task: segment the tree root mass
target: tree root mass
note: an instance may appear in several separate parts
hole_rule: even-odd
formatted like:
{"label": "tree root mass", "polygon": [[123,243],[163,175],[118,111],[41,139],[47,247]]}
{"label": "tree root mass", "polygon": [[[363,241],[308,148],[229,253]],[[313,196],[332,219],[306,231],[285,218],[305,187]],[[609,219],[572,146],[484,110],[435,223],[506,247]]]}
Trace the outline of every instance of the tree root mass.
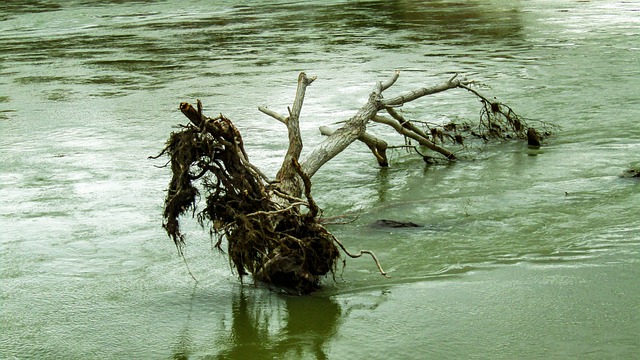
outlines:
{"label": "tree root mass", "polygon": [[230,120],[221,115],[214,119],[204,117],[190,105],[183,103],[180,109],[193,121],[180,131],[172,133],[163,153],[168,154],[173,175],[165,200],[164,227],[175,243],[181,253],[185,242],[184,234],[180,232],[179,217],[190,212],[195,213],[200,191],[197,186],[198,182],[204,193],[206,207],[196,215],[201,226],[211,225],[212,233],[217,239],[216,247],[221,250],[222,239],[227,239],[227,252],[232,264],[241,277],[249,273],[256,279],[296,293],[306,294],[318,289],[322,277],[335,269],[340,253],[334,242],[334,237],[317,220],[317,209],[305,214],[301,213],[299,205],[314,206],[310,197],[306,200],[296,199],[279,190],[276,183],[266,183],[260,174],[249,165],[240,134]]}

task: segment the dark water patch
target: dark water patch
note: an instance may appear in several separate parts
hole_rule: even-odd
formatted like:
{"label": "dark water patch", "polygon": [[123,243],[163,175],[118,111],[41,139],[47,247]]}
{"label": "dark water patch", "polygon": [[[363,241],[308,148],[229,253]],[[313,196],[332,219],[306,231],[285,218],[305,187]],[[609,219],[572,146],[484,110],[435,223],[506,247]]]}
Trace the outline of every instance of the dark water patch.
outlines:
{"label": "dark water patch", "polygon": [[154,19],[129,22],[115,25],[115,29],[128,30],[133,30],[150,31],[171,29],[177,31],[183,31],[200,30],[214,28],[224,28],[228,26],[242,24],[247,21],[256,21],[256,18],[246,18],[242,19],[234,18],[227,14],[216,14],[211,16],[199,17],[192,16],[188,18],[182,17],[171,19]]}
{"label": "dark water patch", "polygon": [[70,79],[68,77],[55,75],[39,75],[37,76],[26,76],[15,78],[14,81],[19,84],[25,85],[30,84],[58,83],[63,84],[70,83]]}
{"label": "dark water patch", "polygon": [[[178,48],[169,44],[162,44],[159,40],[139,35],[117,34],[107,34],[98,31],[97,33],[19,40],[9,40],[0,45],[0,50],[10,58],[19,63],[30,62],[41,64],[52,64],[60,60],[77,59],[88,65],[97,64],[141,72],[172,71],[180,69],[181,55],[189,56],[189,49]],[[140,59],[141,55],[153,58],[148,60]]]}
{"label": "dark water patch", "polygon": [[12,117],[10,117],[11,114],[16,112],[16,110],[8,109],[0,109],[0,120],[8,120]]}
{"label": "dark water patch", "polygon": [[47,100],[63,102],[72,100],[77,93],[73,90],[69,88],[65,89],[56,89],[45,91],[44,95]]}
{"label": "dark water patch", "polygon": [[62,5],[51,1],[29,0],[4,0],[0,6],[0,21],[4,21],[9,20],[24,14],[48,12],[57,11],[62,9]]}
{"label": "dark water patch", "polygon": [[369,225],[375,228],[393,228],[397,229],[402,228],[419,228],[424,226],[410,221],[401,221],[385,219],[379,219]]}
{"label": "dark water patch", "polygon": [[146,74],[137,75],[131,72],[127,72],[120,70],[120,74],[99,75],[81,79],[81,83],[93,86],[91,94],[100,97],[117,97],[129,94],[133,91],[146,90],[153,90],[165,88],[166,84],[165,78],[153,78]]}
{"label": "dark water patch", "polygon": [[[134,21],[137,19],[141,20],[145,19],[163,15],[159,12],[157,12],[139,12],[119,13],[115,15],[111,14],[99,15],[96,17],[111,20],[125,19],[128,21]],[[135,3],[132,0],[131,3]]]}
{"label": "dark water patch", "polygon": [[83,83],[87,84],[104,85],[121,85],[119,86],[128,85],[133,85],[139,82],[139,78],[133,76],[127,75],[98,75],[84,79]]}
{"label": "dark water patch", "polygon": [[[163,88],[168,78],[181,77],[180,71],[181,65],[160,60],[149,60],[141,59],[135,60],[119,59],[111,60],[93,60],[85,62],[85,66],[99,70],[90,75],[86,73],[89,69],[79,69],[80,73],[71,72],[67,75],[33,75],[14,77],[13,82],[22,85],[39,85],[46,84],[69,85],[97,85],[114,86],[126,90],[155,89]],[[45,91],[45,97],[51,100],[58,101],[69,100],[75,92],[71,89],[61,88]],[[97,90],[101,92],[119,92],[120,90],[107,89]],[[160,73],[164,76],[156,76]]]}
{"label": "dark water patch", "polygon": [[83,6],[98,6],[105,7],[114,5],[145,4],[151,4],[159,2],[155,0],[87,0],[85,1],[81,1],[76,4]]}
{"label": "dark water patch", "polygon": [[362,41],[366,41],[367,34],[362,32],[374,28],[381,31],[378,35],[382,38],[400,31],[410,35],[404,35],[404,40],[414,40],[418,42],[427,41],[436,39],[441,40],[446,39],[469,44],[483,40],[514,38],[523,38],[522,25],[519,12],[515,8],[500,9],[493,6],[471,6],[467,3],[458,3],[446,1],[430,1],[410,4],[382,1],[362,3],[358,2],[329,6],[323,11],[317,13],[316,23],[324,25],[329,29],[337,30],[348,29],[354,33],[360,32]]}
{"label": "dark water patch", "polygon": [[110,98],[114,98],[123,97],[129,95],[129,91],[121,91],[115,90],[109,91],[111,90],[107,90],[103,91],[99,91],[94,94],[99,97]]}
{"label": "dark water patch", "polygon": [[181,66],[177,64],[173,64],[167,61],[146,59],[115,59],[111,60],[94,60],[86,62],[88,65],[92,65],[110,70],[114,70],[123,71],[129,73],[153,74],[159,71],[168,71],[181,68]]}
{"label": "dark water patch", "polygon": [[46,59],[87,58],[114,51],[111,47],[108,48],[96,46],[96,44],[106,45],[104,44],[115,45],[125,40],[131,41],[132,36],[126,35],[116,35],[98,34],[94,35],[88,34],[82,34],[78,35],[52,36],[43,36],[20,38],[11,38],[4,41],[0,48],[5,54],[22,60],[29,59]]}

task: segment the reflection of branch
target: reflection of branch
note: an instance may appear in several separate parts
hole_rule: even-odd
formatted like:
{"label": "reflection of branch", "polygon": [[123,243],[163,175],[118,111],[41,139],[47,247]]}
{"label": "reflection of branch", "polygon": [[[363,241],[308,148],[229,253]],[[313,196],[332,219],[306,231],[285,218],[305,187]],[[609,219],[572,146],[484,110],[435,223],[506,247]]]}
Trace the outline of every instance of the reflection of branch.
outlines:
{"label": "reflection of branch", "polygon": [[[215,358],[234,359],[276,359],[289,358],[293,354],[295,358],[309,358],[326,359],[325,344],[335,335],[342,316],[342,308],[331,297],[319,296],[308,297],[280,296],[267,291],[252,291],[248,293],[241,291],[233,296],[231,313],[232,315],[230,332],[220,339],[218,354]],[[310,316],[309,309],[313,310],[313,316]],[[309,341],[300,341],[301,337]]]}
{"label": "reflection of branch", "polygon": [[178,334],[176,343],[172,346],[172,350],[173,354],[172,359],[182,359],[189,358],[190,352],[190,348],[192,345],[192,338],[189,334],[189,329],[190,329],[193,310],[194,301],[197,287],[197,283],[195,283],[191,295],[189,304],[190,304],[188,313],[184,328],[183,327],[182,331]]}
{"label": "reflection of branch", "polygon": [[382,290],[379,296],[374,302],[374,303],[369,305],[360,303],[361,304],[352,304],[343,311],[343,317],[349,317],[353,311],[358,310],[364,310],[368,312],[377,309],[383,302],[387,300],[387,296],[390,292],[387,290]]}

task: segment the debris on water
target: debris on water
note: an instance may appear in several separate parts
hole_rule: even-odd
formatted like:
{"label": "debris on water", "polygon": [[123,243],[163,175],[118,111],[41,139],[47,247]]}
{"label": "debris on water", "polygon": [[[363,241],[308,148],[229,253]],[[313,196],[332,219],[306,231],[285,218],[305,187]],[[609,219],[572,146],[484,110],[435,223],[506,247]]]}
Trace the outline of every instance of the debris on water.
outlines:
{"label": "debris on water", "polygon": [[529,128],[527,132],[528,145],[532,147],[540,147],[541,145],[541,137],[537,130],[533,128]]}
{"label": "debris on water", "polygon": [[626,178],[640,178],[640,171],[637,170],[633,168],[632,168],[623,172],[623,173],[621,176],[621,177]]}
{"label": "debris on water", "polygon": [[384,219],[380,219],[375,221],[375,222],[371,225],[375,227],[386,228],[409,228],[424,227],[421,225],[417,224],[413,222],[407,222],[392,220]]}

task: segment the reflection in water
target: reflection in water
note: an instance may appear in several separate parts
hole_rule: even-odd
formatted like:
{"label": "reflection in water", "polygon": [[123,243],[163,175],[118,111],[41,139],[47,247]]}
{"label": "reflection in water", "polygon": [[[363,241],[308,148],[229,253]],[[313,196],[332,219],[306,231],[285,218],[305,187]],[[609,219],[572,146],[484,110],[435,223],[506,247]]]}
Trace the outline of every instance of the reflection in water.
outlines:
{"label": "reflection in water", "polygon": [[376,177],[378,200],[378,202],[383,203],[387,200],[387,193],[391,187],[389,179],[389,168],[381,168]]}
{"label": "reflection in water", "polygon": [[[229,359],[264,359],[303,358],[328,359],[327,345],[338,332],[340,324],[354,312],[369,312],[374,310],[388,299],[389,292],[385,290],[366,294],[359,294],[354,297],[343,296],[345,309],[327,294],[298,297],[298,296],[279,295],[270,291],[251,290],[246,292],[242,290],[233,294],[231,316],[231,321],[220,330],[224,336],[214,336],[215,340],[216,355],[207,354],[204,358]],[[193,345],[186,329],[177,335],[177,344],[174,348],[173,359],[184,359],[194,355],[190,349]]]}
{"label": "reflection in water", "polygon": [[[249,295],[241,290],[233,299],[232,322],[229,336],[221,345],[228,348],[220,352],[217,358],[224,359],[279,359],[287,355],[301,358],[305,355],[312,354],[318,359],[327,359],[323,348],[325,344],[336,332],[341,316],[341,307],[330,298],[318,296],[299,297],[287,296],[276,298],[271,292],[266,304],[260,302],[259,295],[253,290]],[[278,302],[274,305],[271,301]]]}

